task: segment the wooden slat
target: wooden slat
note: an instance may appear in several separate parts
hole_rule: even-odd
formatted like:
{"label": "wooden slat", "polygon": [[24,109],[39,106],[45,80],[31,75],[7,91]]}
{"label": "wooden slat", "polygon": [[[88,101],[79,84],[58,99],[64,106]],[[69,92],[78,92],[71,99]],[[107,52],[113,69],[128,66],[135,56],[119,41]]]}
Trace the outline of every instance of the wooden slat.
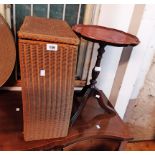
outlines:
{"label": "wooden slat", "polygon": [[77,87],[82,87],[86,85],[86,80],[75,80],[74,82],[74,86]]}
{"label": "wooden slat", "polygon": [[[6,87],[22,87],[21,80],[17,80],[16,82],[12,83],[7,83],[3,86]],[[74,83],[74,87],[82,87],[86,85],[86,80],[75,80]]]}

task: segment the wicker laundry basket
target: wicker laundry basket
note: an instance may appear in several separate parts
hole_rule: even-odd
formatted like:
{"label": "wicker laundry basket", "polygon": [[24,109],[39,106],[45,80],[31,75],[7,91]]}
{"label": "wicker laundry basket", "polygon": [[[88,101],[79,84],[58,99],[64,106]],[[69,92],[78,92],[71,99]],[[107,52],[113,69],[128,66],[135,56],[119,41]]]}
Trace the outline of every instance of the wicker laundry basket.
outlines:
{"label": "wicker laundry basket", "polygon": [[74,87],[74,78],[76,65],[77,51],[79,40],[66,22],[61,20],[43,18],[26,16],[24,21],[18,33],[19,41],[20,65],[21,69],[22,89],[23,108],[24,124],[24,139],[27,141],[63,137],[67,135],[68,131],[71,112]]}

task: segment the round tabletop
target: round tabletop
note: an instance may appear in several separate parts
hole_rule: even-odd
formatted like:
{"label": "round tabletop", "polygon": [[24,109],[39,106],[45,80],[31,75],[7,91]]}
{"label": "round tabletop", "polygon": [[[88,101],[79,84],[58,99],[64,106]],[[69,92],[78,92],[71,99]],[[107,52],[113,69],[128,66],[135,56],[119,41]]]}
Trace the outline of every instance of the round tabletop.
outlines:
{"label": "round tabletop", "polygon": [[93,42],[97,42],[101,43],[103,42],[110,45],[119,46],[125,46],[130,45],[134,46],[138,44],[139,43],[139,39],[135,36],[131,34],[115,29],[105,27],[101,26],[93,25],[85,25],[79,24],[72,27],[73,31],[74,31],[82,37]]}
{"label": "round tabletop", "polygon": [[12,33],[9,28],[9,27],[4,18],[0,15],[0,86],[2,86],[7,80],[10,76],[13,70],[15,63],[16,55],[16,51],[15,44]]}

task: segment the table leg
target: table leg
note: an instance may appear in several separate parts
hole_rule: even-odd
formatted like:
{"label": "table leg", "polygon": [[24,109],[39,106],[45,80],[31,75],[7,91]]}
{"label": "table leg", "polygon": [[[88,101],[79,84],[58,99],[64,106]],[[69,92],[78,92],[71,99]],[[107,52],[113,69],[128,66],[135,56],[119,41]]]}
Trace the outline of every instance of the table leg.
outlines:
{"label": "table leg", "polygon": [[[83,90],[86,92],[84,93],[85,92],[81,92],[85,94],[81,94],[83,95],[80,100],[81,100],[80,104],[76,110],[76,111],[73,115],[70,121],[70,126],[72,126],[75,122],[83,110],[86,104],[88,99],[90,96],[91,92],[91,88],[87,88],[87,90]],[[80,97],[79,95],[78,97]]]}
{"label": "table leg", "polygon": [[107,99],[102,90],[95,89],[95,96],[98,95],[97,97],[96,97],[100,106],[108,112],[111,113],[115,114],[115,111],[112,105],[108,99]]}
{"label": "table leg", "polygon": [[[96,80],[99,74],[101,69],[100,65],[103,53],[105,52],[105,51],[104,47],[105,49],[106,44],[100,44],[100,46],[98,50],[98,54],[97,58],[96,63],[92,71],[92,79],[90,80],[90,84],[85,86],[82,90],[77,96],[77,98],[80,98],[81,102],[80,100],[80,105],[78,106],[76,110],[72,116],[72,117],[70,121],[70,126],[72,126],[75,122],[84,108],[87,102],[87,101],[89,98],[91,96],[96,97],[97,94],[100,97],[96,99],[98,100],[98,102],[102,108],[106,110],[107,112],[111,113],[115,113],[115,111],[114,109],[108,100],[105,99],[107,99],[106,97],[101,90],[98,90],[95,85],[97,82]],[[72,108],[75,109],[74,107]],[[76,105],[72,105],[74,106]],[[94,95],[95,93],[95,96]]]}

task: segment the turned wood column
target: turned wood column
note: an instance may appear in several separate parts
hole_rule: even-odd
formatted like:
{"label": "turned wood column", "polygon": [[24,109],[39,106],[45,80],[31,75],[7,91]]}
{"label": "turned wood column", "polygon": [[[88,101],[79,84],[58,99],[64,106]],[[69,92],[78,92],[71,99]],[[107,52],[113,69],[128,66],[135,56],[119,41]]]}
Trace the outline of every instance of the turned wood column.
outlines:
{"label": "turned wood column", "polygon": [[101,64],[101,60],[104,52],[105,52],[105,48],[106,44],[99,43],[101,44],[99,44],[100,46],[98,50],[98,54],[97,58],[96,63],[92,71],[92,79],[90,81],[90,86],[91,88],[95,87],[95,85],[97,82],[97,78],[100,73],[101,69],[100,64]]}

